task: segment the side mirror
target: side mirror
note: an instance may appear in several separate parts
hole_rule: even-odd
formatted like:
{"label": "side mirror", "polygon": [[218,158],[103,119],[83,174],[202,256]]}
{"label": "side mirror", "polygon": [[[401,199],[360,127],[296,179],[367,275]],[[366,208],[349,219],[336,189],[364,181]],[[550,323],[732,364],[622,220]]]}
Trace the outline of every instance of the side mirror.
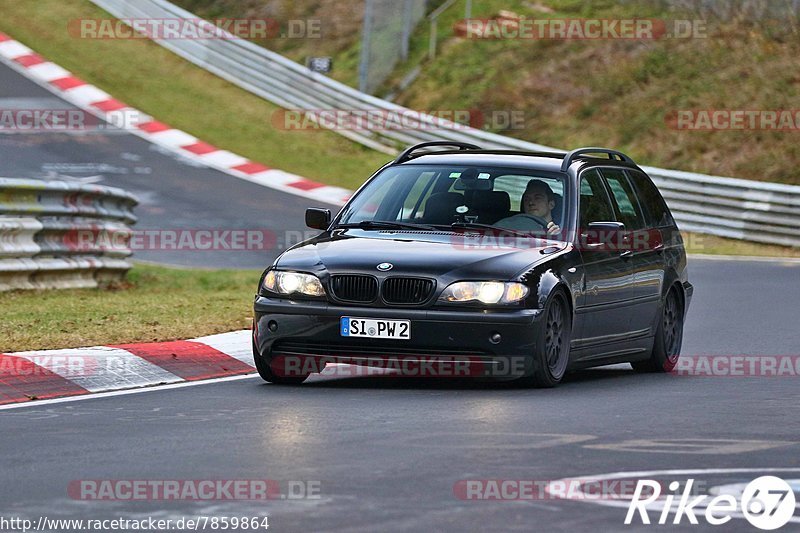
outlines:
{"label": "side mirror", "polygon": [[606,221],[594,222],[589,223],[587,228],[581,233],[581,240],[587,245],[596,245],[606,243],[615,243],[618,235],[623,232],[625,228],[623,223]]}
{"label": "side mirror", "polygon": [[331,212],[329,209],[315,208],[307,208],[305,215],[305,222],[308,227],[314,229],[325,230],[330,226],[331,218]]}

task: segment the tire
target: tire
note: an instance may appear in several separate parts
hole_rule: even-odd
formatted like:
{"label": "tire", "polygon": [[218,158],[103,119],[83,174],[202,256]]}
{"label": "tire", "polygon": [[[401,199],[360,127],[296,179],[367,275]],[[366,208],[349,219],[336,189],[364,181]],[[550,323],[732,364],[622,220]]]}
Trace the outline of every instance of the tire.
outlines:
{"label": "tire", "polygon": [[263,357],[257,349],[254,341],[252,341],[253,356],[256,368],[261,378],[266,381],[274,384],[289,385],[297,385],[302,383],[308,378],[310,374],[295,376],[281,376],[273,372],[270,364],[272,359]]}
{"label": "tire", "polygon": [[636,371],[645,373],[650,372],[671,372],[677,364],[680,355],[684,325],[684,306],[676,288],[672,287],[667,294],[662,305],[661,317],[659,321],[650,358],[644,361],[632,362],[631,365]]}
{"label": "tire", "polygon": [[519,380],[522,384],[539,388],[551,388],[557,386],[562,380],[569,364],[570,343],[572,331],[572,319],[566,295],[559,289],[546,304],[537,337],[535,353],[533,355],[530,373]]}

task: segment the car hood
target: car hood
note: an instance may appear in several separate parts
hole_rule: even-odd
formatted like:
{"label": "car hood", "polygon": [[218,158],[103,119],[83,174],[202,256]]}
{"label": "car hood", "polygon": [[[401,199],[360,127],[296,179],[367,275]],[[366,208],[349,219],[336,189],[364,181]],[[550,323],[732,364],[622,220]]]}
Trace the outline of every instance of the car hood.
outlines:
{"label": "car hood", "polygon": [[284,253],[275,265],[282,269],[293,269],[317,273],[358,273],[379,274],[377,264],[390,263],[394,266],[385,274],[461,279],[512,279],[536,264],[545,261],[566,247],[565,243],[541,239],[471,234],[450,233],[432,234],[349,230],[332,235],[326,234],[296,246]]}

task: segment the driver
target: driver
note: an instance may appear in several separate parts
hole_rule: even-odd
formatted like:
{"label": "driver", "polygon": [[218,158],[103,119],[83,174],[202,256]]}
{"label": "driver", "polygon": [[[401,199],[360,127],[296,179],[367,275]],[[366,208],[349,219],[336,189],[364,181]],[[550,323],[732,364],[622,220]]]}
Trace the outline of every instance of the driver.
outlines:
{"label": "driver", "polygon": [[[538,179],[534,179],[529,181],[523,194],[521,203],[522,213],[511,216],[498,221],[495,225],[501,227],[514,230],[529,231],[540,230],[544,226],[548,235],[558,234],[562,229],[552,220],[552,210],[556,205],[554,193],[546,183]],[[545,226],[541,224],[540,220],[544,222]]]}

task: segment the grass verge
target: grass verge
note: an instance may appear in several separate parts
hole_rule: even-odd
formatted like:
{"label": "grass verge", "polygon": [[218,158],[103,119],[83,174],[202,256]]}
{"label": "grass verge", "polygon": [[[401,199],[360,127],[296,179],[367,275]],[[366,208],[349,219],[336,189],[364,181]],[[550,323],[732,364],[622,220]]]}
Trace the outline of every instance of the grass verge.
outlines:
{"label": "grass verge", "polygon": [[0,294],[0,306],[4,313],[0,326],[0,353],[40,349],[67,348],[133,342],[155,342],[190,338],[248,328],[252,319],[251,303],[261,271],[191,270],[136,264],[123,284],[113,288],[58,291],[18,291]]}

